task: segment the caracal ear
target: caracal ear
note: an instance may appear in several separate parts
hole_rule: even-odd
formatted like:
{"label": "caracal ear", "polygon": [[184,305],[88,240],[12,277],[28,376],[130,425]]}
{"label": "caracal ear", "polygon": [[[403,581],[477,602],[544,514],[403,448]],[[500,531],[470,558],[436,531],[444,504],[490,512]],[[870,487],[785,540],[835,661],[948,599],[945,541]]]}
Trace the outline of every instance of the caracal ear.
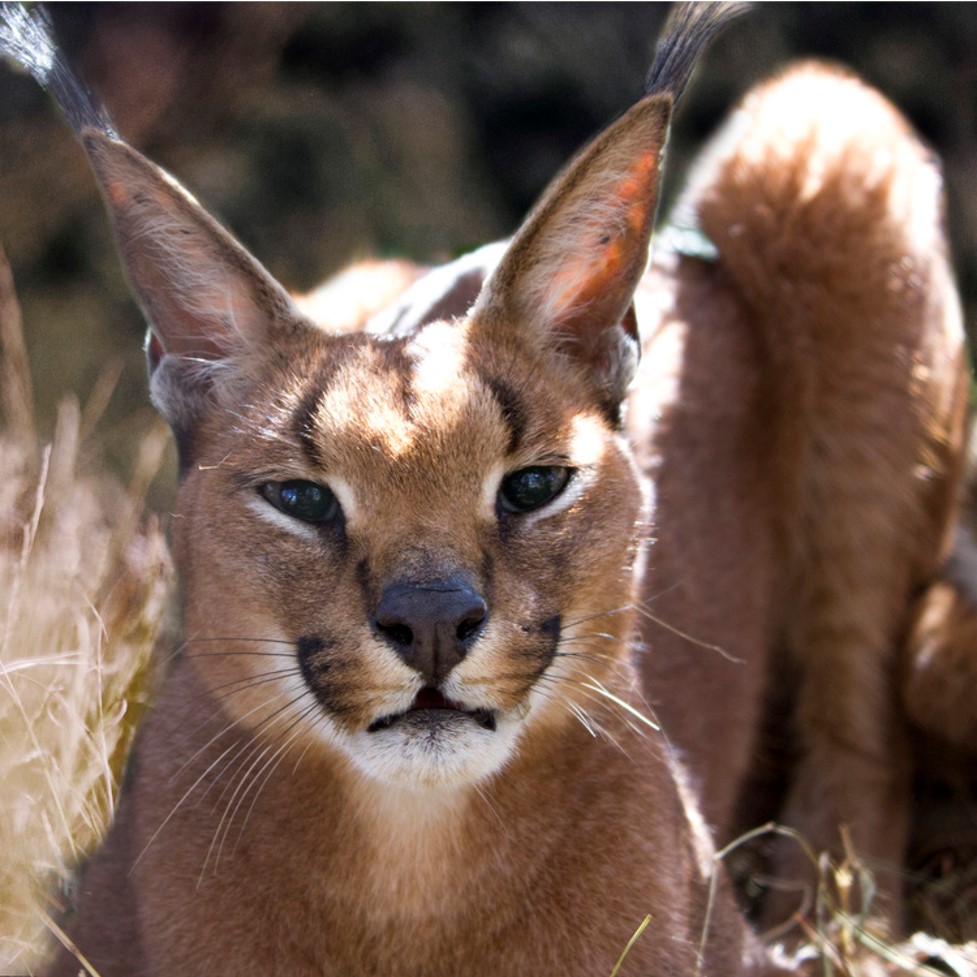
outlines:
{"label": "caracal ear", "polygon": [[153,399],[174,426],[185,426],[201,403],[218,371],[212,368],[266,342],[271,329],[296,322],[299,316],[288,294],[252,256],[198,204],[178,182],[123,141],[92,127],[79,133],[103,192],[128,278],[149,325],[148,356]]}
{"label": "caracal ear", "polygon": [[658,199],[661,165],[673,102],[670,94],[654,94],[643,99],[596,139],[562,173],[523,224],[497,268],[481,292],[473,313],[490,328],[534,331],[550,346],[575,359],[585,368],[603,408],[615,416],[637,364],[639,345],[631,298],[647,264],[650,238]]}
{"label": "caracal ear", "polygon": [[217,383],[233,382],[235,370],[228,360],[265,342],[272,327],[305,328],[289,297],[252,256],[219,226],[176,181],[119,138],[104,108],[69,66],[55,41],[49,17],[41,5],[31,11],[20,3],[0,4],[0,52],[25,68],[53,98],[83,143],[101,185],[130,282],[151,328],[148,350],[152,398],[179,435],[191,431],[201,408],[212,396]]}

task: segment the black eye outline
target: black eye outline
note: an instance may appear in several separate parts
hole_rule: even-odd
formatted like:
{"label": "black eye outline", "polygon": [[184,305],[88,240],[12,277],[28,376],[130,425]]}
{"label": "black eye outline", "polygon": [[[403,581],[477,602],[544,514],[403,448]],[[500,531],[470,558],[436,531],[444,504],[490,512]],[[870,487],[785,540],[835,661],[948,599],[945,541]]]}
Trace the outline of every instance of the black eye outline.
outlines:
{"label": "black eye outline", "polygon": [[498,494],[498,506],[504,513],[519,515],[540,509],[559,496],[570,482],[574,473],[573,469],[561,466],[551,466],[539,465],[528,467],[511,472],[502,479]]}
{"label": "black eye outline", "polygon": [[259,491],[263,498],[282,512],[300,521],[310,524],[322,524],[332,522],[340,514],[341,509],[337,498],[328,486],[305,480],[290,480],[283,482],[268,482],[261,485]]}

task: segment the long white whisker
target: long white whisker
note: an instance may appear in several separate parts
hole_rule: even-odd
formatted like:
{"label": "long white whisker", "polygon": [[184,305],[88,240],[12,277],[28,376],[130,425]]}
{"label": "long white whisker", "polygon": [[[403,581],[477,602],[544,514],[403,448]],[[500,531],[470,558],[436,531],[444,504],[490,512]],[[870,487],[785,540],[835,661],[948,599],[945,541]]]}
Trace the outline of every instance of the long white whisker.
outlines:
{"label": "long white whisker", "polygon": [[[262,780],[252,799],[239,832],[235,847],[239,844],[256,803],[261,793],[286,756],[288,750],[298,737],[301,730],[297,727],[310,715],[316,712],[318,708],[318,704],[314,702],[299,714],[289,729],[294,729],[288,739],[276,753],[277,758]],[[311,743],[308,743],[301,755],[305,755]],[[319,722],[323,721],[320,715]]]}
{"label": "long white whisker", "polygon": [[[273,740],[266,743],[256,740],[239,765],[235,777],[237,784],[226,804],[205,857],[198,884],[202,883],[207,867],[216,848],[216,856],[214,860],[214,872],[216,873],[233,819],[237,813],[255,781],[249,776],[275,746],[277,740],[292,730],[308,710],[304,710]],[[281,719],[284,712],[305,696],[303,695],[293,698],[276,712],[277,719]],[[218,804],[226,795],[231,783],[228,783],[218,798]],[[240,769],[251,760],[246,770]],[[265,769],[261,767],[259,775]],[[277,749],[272,758],[277,755]]]}
{"label": "long white whisker", "polygon": [[[169,783],[173,783],[183,772],[191,764],[215,742],[240,726],[241,720],[246,719],[267,707],[268,701],[266,700],[254,706],[238,718],[231,721],[215,734],[204,744],[189,756],[169,779]],[[210,721],[209,717],[196,727],[194,732],[198,732]],[[267,721],[274,717],[275,713],[258,723],[257,729],[261,728]]]}
{"label": "long white whisker", "polygon": [[638,613],[673,634],[699,647],[716,652],[731,663],[743,664],[743,660],[732,655],[719,645],[711,643],[698,639],[654,614],[643,604],[634,605]]}
{"label": "long white whisker", "polygon": [[582,683],[582,687],[593,691],[604,697],[656,732],[661,732],[660,724],[646,716],[640,711],[610,691],[599,681],[588,675],[587,682]]}

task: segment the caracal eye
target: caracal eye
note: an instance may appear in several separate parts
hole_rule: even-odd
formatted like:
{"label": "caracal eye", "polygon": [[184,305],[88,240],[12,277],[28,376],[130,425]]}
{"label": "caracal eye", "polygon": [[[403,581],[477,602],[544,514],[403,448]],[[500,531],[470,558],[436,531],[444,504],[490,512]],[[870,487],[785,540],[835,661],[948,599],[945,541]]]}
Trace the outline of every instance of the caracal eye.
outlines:
{"label": "caracal eye", "polygon": [[339,503],[332,491],[326,486],[302,479],[283,482],[271,482],[263,484],[260,488],[261,495],[278,509],[290,516],[308,523],[324,523],[333,520],[339,512]]}
{"label": "caracal eye", "polygon": [[572,474],[572,469],[556,466],[532,466],[512,472],[503,479],[499,491],[499,503],[502,510],[511,513],[526,513],[540,508],[558,496],[567,485]]}

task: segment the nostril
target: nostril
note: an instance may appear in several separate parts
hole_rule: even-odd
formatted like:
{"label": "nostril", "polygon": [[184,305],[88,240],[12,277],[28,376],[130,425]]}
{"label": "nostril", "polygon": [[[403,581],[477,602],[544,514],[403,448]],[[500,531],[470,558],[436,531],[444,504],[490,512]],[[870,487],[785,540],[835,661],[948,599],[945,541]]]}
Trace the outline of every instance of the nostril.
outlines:
{"label": "nostril", "polygon": [[486,608],[483,602],[479,606],[475,607],[461,619],[458,623],[456,631],[456,636],[459,641],[464,642],[473,636],[484,622],[486,615]]}
{"label": "nostril", "polygon": [[397,644],[404,647],[410,647],[414,640],[414,634],[410,627],[400,624],[379,625],[384,633]]}

